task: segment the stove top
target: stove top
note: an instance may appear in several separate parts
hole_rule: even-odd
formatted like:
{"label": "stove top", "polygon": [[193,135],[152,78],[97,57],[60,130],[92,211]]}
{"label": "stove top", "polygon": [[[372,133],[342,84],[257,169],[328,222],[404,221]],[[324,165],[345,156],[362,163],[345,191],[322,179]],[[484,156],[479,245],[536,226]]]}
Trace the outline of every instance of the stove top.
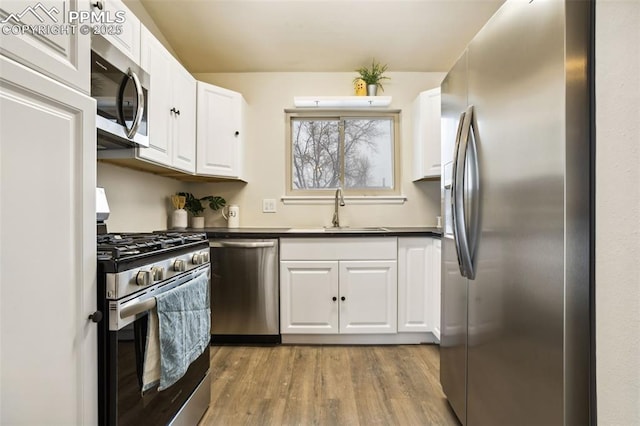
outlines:
{"label": "stove top", "polygon": [[205,233],[155,232],[157,233],[112,233],[97,235],[97,258],[99,261],[118,260],[127,260],[151,254],[166,252],[173,248],[186,247],[208,241]]}

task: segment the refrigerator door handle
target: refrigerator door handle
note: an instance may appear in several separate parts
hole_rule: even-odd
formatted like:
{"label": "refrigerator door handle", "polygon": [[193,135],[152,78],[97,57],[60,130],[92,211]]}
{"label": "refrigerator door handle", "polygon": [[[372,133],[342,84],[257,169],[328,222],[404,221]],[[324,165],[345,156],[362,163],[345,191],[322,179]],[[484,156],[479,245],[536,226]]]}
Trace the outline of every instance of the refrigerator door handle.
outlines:
{"label": "refrigerator door handle", "polygon": [[462,257],[462,253],[460,245],[460,239],[461,225],[458,221],[458,204],[457,200],[458,184],[457,173],[459,165],[460,142],[465,118],[465,112],[461,112],[458,124],[455,143],[451,187],[451,204],[452,228],[458,263],[461,274],[465,276]]}
{"label": "refrigerator door handle", "polygon": [[479,207],[480,197],[480,181],[479,176],[478,143],[479,137],[477,131],[477,123],[475,109],[471,115],[470,123],[469,142],[467,146],[467,154],[465,154],[465,165],[468,154],[471,161],[469,163],[469,170],[466,176],[470,179],[468,190],[470,204],[469,209],[469,224],[467,228],[468,232],[469,257],[468,262],[469,278],[474,280],[476,272],[476,266],[474,263],[479,236],[480,226],[480,211]]}
{"label": "refrigerator door handle", "polygon": [[467,191],[473,193],[473,186],[477,179],[470,177],[469,182],[464,181],[467,171],[466,163],[469,145],[469,141],[471,137],[473,116],[473,105],[470,105],[464,115],[464,122],[462,126],[462,132],[459,141],[459,145],[456,156],[456,163],[454,166],[454,178],[455,186],[453,196],[455,199],[455,207],[453,224],[458,228],[454,234],[456,238],[456,242],[461,273],[465,277],[471,279],[475,279],[475,271],[474,271],[468,236],[469,229],[466,222],[465,200]]}

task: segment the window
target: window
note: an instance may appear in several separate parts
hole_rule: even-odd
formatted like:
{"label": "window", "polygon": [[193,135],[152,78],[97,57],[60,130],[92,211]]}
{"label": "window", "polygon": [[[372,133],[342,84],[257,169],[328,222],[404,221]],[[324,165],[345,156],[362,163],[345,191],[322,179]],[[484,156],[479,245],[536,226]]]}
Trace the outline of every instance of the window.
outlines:
{"label": "window", "polygon": [[399,111],[316,111],[287,112],[287,179],[288,195],[326,195],[334,192],[337,187],[342,187],[346,195],[390,195],[399,193],[399,177],[397,136],[399,119]]}

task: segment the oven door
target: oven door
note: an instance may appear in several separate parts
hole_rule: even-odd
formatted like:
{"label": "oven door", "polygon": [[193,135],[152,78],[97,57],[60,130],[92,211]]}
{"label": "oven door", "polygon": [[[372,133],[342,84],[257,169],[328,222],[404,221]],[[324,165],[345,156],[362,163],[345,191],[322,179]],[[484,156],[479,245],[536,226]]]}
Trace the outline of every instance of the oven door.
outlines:
{"label": "oven door", "polygon": [[198,387],[207,374],[209,367],[209,347],[190,365],[185,375],[177,383],[162,391],[158,391],[156,386],[142,394],[142,379],[145,352],[147,347],[147,331],[149,315],[149,310],[131,314],[137,310],[135,306],[144,306],[145,302],[151,300],[158,294],[187,283],[204,273],[209,274],[208,264],[148,289],[144,294],[127,300],[109,302],[108,321],[109,326],[106,355],[106,368],[103,372],[106,379],[106,405],[100,413],[105,413],[107,418],[100,424],[115,425],[164,425],[169,424]]}

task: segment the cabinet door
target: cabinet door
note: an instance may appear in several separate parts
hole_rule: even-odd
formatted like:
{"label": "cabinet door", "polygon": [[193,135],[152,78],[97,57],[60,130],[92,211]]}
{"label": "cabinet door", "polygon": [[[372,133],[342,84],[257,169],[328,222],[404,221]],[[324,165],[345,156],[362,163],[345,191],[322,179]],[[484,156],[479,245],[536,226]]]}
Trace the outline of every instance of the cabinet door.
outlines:
{"label": "cabinet door", "polygon": [[[65,34],[46,34],[27,32],[16,34],[0,34],[0,53],[13,59],[54,79],[77,89],[86,94],[90,94],[90,35],[83,35],[78,31],[74,33],[69,32]],[[2,25],[3,29],[14,25],[18,26],[23,24],[40,25],[50,25],[57,28],[64,27],[63,14],[69,11],[87,10],[89,6],[88,0],[61,0],[54,2],[27,2],[23,0],[3,0],[0,4],[0,19],[7,19],[10,14],[19,15],[30,7],[35,12],[25,13],[19,23],[12,18]]]}
{"label": "cabinet door", "polygon": [[[100,14],[101,13],[107,18],[113,20],[117,17],[116,13],[120,14],[124,13],[123,21],[120,23],[122,31],[118,34],[108,32],[104,36],[111,44],[133,60],[136,64],[140,64],[141,56],[141,51],[140,47],[141,39],[141,26],[140,21],[125,5],[121,0],[91,0],[91,4],[92,12]],[[101,35],[93,35],[96,36],[101,37]]]}
{"label": "cabinet door", "polygon": [[396,261],[340,261],[340,333],[360,334],[369,333],[396,333],[397,329],[397,268]]}
{"label": "cabinet door", "polygon": [[398,239],[398,332],[427,332],[432,331],[433,316],[432,312],[433,302],[433,293],[430,285],[433,277],[432,246],[432,238],[404,237]]}
{"label": "cabinet door", "polygon": [[431,262],[431,272],[430,276],[431,300],[430,306],[431,318],[431,330],[437,339],[440,340],[441,302],[441,239],[433,239]]}
{"label": "cabinet door", "polygon": [[441,100],[440,87],[420,93],[414,102],[413,111],[413,126],[414,132],[413,139],[414,155],[413,180],[418,180],[428,178],[440,179],[441,170]]}
{"label": "cabinet door", "polygon": [[138,157],[171,167],[173,155],[171,140],[171,134],[173,115],[170,111],[172,107],[171,96],[172,85],[171,72],[174,61],[173,57],[145,27],[142,34],[142,44],[141,65],[150,75],[152,88],[149,92],[148,106],[149,134],[149,148],[138,148]]}
{"label": "cabinet door", "polygon": [[198,81],[197,110],[197,159],[196,172],[200,175],[205,175],[240,178],[240,157],[242,150],[241,142],[243,98],[239,93]]}
{"label": "cabinet door", "polygon": [[282,261],[280,275],[281,334],[333,334],[338,333],[338,261]]}
{"label": "cabinet door", "polygon": [[172,107],[176,112],[171,112],[173,125],[172,132],[172,142],[173,148],[172,163],[175,168],[191,173],[195,173],[196,147],[196,80],[175,60],[172,75]]}
{"label": "cabinet door", "polygon": [[[95,212],[96,159],[95,100],[0,55],[0,169],[2,173],[0,184],[0,367],[2,374],[0,385],[0,424],[56,424],[73,425],[97,423],[97,326],[86,318],[96,309],[96,245]],[[27,198],[37,200],[37,205],[23,206]],[[38,250],[34,245],[45,244]]]}

